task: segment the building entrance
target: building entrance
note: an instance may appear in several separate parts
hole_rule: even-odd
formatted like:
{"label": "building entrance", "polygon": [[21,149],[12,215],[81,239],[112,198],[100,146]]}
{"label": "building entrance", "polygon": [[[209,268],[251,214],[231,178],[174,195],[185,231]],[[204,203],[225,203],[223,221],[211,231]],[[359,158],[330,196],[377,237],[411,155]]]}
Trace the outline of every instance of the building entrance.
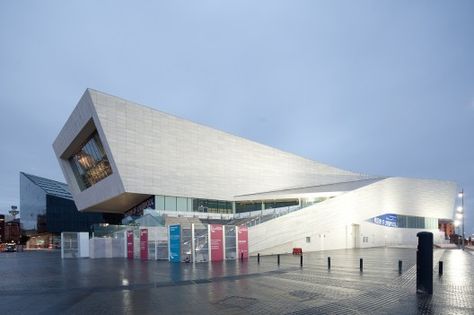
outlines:
{"label": "building entrance", "polygon": [[352,224],[352,234],[353,244],[353,248],[360,248],[360,228],[359,224]]}

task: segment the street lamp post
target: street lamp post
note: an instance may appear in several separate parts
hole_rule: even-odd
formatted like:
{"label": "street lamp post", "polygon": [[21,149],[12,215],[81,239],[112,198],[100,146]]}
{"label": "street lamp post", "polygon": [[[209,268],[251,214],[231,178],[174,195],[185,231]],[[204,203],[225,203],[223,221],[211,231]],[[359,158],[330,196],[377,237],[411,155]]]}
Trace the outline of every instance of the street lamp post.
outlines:
{"label": "street lamp post", "polygon": [[18,206],[13,206],[12,204],[11,209],[12,210],[9,210],[10,215],[12,215],[14,220],[16,219],[16,215],[20,214],[19,213],[19,211],[17,207]]}
{"label": "street lamp post", "polygon": [[461,196],[462,218],[462,250],[466,249],[465,248],[465,244],[464,225],[464,212],[465,214],[464,207],[464,194],[463,189],[461,189],[460,196]]}
{"label": "street lamp post", "polygon": [[461,190],[458,194],[458,196],[461,200],[461,205],[457,207],[456,219],[455,224],[457,226],[461,225],[461,236],[462,238],[461,247],[463,251],[465,248],[465,238],[464,233],[465,235],[464,228],[464,216],[465,212],[464,207],[464,193],[462,188]]}

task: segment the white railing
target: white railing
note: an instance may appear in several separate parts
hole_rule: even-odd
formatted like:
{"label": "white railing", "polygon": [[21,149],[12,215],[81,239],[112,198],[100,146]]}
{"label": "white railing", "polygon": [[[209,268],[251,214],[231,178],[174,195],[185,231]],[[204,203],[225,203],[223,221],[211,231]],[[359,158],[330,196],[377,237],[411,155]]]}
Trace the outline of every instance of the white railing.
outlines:
{"label": "white railing", "polygon": [[169,217],[193,217],[201,219],[210,219],[229,220],[233,219],[234,214],[215,213],[201,212],[180,211],[160,210],[154,210],[149,213],[153,215],[152,212],[156,213],[158,215],[166,215]]}
{"label": "white railing", "polygon": [[302,207],[298,205],[285,207],[275,208],[259,210],[233,214],[231,213],[221,213],[199,212],[182,211],[160,210],[153,210],[148,213],[155,215],[166,215],[170,217],[193,217],[201,219],[208,219],[231,220],[235,220],[249,218],[257,218],[271,215],[276,217],[282,215],[292,212],[301,208]]}
{"label": "white railing", "polygon": [[[240,225],[243,224],[250,227],[298,210],[304,207],[300,205],[294,205],[296,206],[291,206],[258,210],[232,214],[233,213],[216,213],[204,212],[182,211],[163,210],[145,209],[145,214],[149,214],[155,216],[160,216],[165,215],[169,217],[195,218],[207,220],[226,220],[230,221],[229,224],[236,224]],[[244,221],[242,222],[235,222],[237,221]]]}
{"label": "white railing", "polygon": [[257,217],[254,218],[246,222],[245,225],[248,227],[254,226],[276,218],[290,213],[299,210],[303,208],[304,207],[297,205],[299,206],[283,207],[285,208],[266,209],[269,210],[273,210],[266,213],[263,213]]}

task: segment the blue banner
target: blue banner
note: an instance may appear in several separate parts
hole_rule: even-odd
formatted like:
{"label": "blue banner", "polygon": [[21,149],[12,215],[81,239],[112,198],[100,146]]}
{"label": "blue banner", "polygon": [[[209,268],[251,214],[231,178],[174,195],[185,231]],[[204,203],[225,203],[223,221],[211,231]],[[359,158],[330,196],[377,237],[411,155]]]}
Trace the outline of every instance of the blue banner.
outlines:
{"label": "blue banner", "polygon": [[180,256],[181,254],[181,232],[180,225],[170,225],[169,228],[169,261],[172,262],[180,262],[181,260]]}
{"label": "blue banner", "polygon": [[373,220],[369,220],[376,224],[385,226],[390,227],[398,227],[398,218],[396,214],[384,214],[373,218],[371,219]]}

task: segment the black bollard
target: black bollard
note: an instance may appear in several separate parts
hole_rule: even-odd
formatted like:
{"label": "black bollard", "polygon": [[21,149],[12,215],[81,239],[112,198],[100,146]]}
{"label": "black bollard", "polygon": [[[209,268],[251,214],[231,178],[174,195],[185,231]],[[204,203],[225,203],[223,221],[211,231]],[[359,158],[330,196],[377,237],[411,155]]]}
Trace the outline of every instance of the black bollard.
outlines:
{"label": "black bollard", "polygon": [[258,253],[257,256],[257,261],[259,265],[260,262],[260,253]]}
{"label": "black bollard", "polygon": [[242,251],[241,256],[241,261],[245,260],[244,259],[244,255]]}
{"label": "black bollard", "polygon": [[280,254],[277,254],[277,264],[280,265]]}
{"label": "black bollard", "polygon": [[328,257],[327,262],[328,260],[328,270],[332,269],[331,268],[331,257]]}
{"label": "black bollard", "polygon": [[427,294],[432,295],[433,293],[433,234],[429,232],[421,232],[417,233],[418,239],[417,256],[416,263],[417,263],[416,284],[417,293]]}
{"label": "black bollard", "polygon": [[399,260],[398,263],[398,269],[400,275],[402,272],[402,260]]}
{"label": "black bollard", "polygon": [[360,258],[360,270],[362,273],[363,269],[363,258]]}
{"label": "black bollard", "polygon": [[440,276],[443,275],[443,261],[439,261],[439,274]]}
{"label": "black bollard", "polygon": [[301,255],[300,258],[300,266],[303,267],[303,255]]}

